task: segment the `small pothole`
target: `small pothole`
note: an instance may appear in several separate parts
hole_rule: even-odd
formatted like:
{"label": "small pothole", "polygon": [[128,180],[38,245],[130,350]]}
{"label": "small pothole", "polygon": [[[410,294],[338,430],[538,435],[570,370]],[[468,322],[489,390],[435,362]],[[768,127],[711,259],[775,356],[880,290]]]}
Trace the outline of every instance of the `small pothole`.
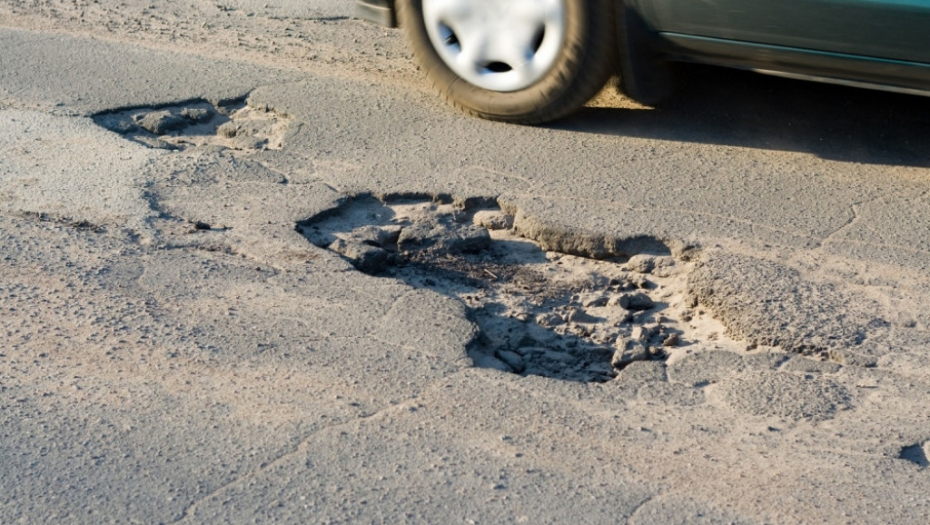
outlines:
{"label": "small pothole", "polygon": [[521,236],[512,219],[493,204],[466,210],[449,203],[420,199],[383,201],[360,196],[336,211],[301,222],[297,229],[314,244],[333,251],[348,259],[357,269],[371,275],[401,280],[414,288],[427,288],[461,300],[469,309],[482,334],[469,352],[476,365],[524,375],[536,375],[567,380],[603,382],[616,377],[619,371],[634,361],[666,359],[678,353],[687,353],[698,343],[725,342],[724,327],[686,299],[685,286],[691,263],[674,259],[667,251],[606,260],[598,260],[543,250],[535,243]]}
{"label": "small pothole", "polygon": [[919,443],[901,448],[899,455],[899,459],[907,460],[923,468],[930,466],[930,441]]}
{"label": "small pothole", "polygon": [[240,100],[233,102],[215,105],[205,101],[200,101],[176,106],[152,108],[137,108],[99,114],[93,117],[97,124],[126,138],[153,148],[176,150],[183,150],[191,147],[218,146],[241,151],[280,150],[283,146],[283,140],[291,118],[268,109],[252,107]]}

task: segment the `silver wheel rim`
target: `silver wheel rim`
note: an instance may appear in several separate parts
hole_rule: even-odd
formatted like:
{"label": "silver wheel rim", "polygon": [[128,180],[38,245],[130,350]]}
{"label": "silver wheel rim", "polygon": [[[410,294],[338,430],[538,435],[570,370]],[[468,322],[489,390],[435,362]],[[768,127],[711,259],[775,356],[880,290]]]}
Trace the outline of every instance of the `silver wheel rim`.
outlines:
{"label": "silver wheel rim", "polygon": [[565,39],[565,0],[422,0],[424,21],[431,43],[443,61],[454,73],[475,86],[492,91],[511,92],[527,88],[539,81],[552,67],[558,58]]}

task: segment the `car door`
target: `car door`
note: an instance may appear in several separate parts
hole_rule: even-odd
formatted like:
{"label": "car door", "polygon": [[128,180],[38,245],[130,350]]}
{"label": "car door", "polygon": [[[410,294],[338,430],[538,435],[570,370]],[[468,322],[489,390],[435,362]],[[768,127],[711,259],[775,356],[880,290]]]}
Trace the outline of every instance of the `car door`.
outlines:
{"label": "car door", "polygon": [[930,63],[930,0],[639,0],[646,17],[658,31],[689,35],[898,60]]}

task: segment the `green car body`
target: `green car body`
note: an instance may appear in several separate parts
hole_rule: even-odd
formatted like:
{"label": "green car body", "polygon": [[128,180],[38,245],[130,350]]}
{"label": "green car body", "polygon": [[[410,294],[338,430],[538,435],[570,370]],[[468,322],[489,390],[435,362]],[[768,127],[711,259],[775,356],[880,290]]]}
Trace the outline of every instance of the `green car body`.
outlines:
{"label": "green car body", "polygon": [[638,0],[634,3],[650,25],[664,35],[685,35],[718,39],[734,42],[752,43],[902,61],[930,63],[930,1],[917,0]]}
{"label": "green car body", "polygon": [[930,0],[634,0],[635,8],[663,42],[662,49],[672,59],[691,60],[843,83],[862,83],[867,86],[903,91],[930,91]]}
{"label": "green car body", "polygon": [[[645,102],[662,97],[667,80],[663,73],[664,64],[675,61],[687,61],[734,67],[798,78],[925,95],[930,93],[930,0],[617,0],[618,39],[626,91],[634,98]],[[383,25],[395,25],[394,0],[358,0],[360,16]]]}

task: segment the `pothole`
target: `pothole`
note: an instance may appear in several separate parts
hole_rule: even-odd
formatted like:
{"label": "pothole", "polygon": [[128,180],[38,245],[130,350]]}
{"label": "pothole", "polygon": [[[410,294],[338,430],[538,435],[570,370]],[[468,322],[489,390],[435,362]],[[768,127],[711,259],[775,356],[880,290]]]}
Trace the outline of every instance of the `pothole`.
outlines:
{"label": "pothole", "polygon": [[543,250],[535,243],[520,236],[519,227],[493,203],[466,210],[449,203],[418,199],[389,200],[386,204],[370,196],[353,199],[337,211],[301,222],[296,228],[315,245],[334,251],[349,260],[358,270],[376,276],[401,280],[412,287],[429,289],[461,300],[469,309],[482,334],[469,352],[476,365],[524,375],[537,375],[567,380],[603,382],[615,378],[624,367],[635,361],[665,360],[707,345],[733,350],[746,348],[725,337],[722,325],[686,299],[686,281],[692,263],[674,259],[667,250],[616,259],[599,260]]}
{"label": "pothole", "polygon": [[181,105],[153,108],[138,108],[100,114],[93,117],[97,124],[126,138],[153,148],[176,150],[181,150],[192,147],[217,146],[242,151],[277,150],[283,148],[283,140],[291,118],[266,108],[253,107],[241,100],[213,105],[203,100]]}
{"label": "pothole", "polygon": [[930,441],[919,443],[902,448],[899,454],[899,459],[907,460],[923,468],[930,466]]}

